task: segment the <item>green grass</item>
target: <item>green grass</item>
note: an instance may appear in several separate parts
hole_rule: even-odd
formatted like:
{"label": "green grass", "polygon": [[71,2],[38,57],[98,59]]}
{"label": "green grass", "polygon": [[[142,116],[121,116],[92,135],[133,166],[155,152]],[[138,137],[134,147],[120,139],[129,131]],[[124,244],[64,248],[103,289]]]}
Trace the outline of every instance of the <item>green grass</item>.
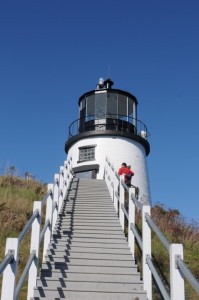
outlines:
{"label": "green grass", "polygon": [[[33,208],[33,202],[37,201],[42,199],[46,192],[46,187],[40,183],[36,181],[27,181],[17,177],[9,176],[1,176],[0,179],[0,242],[0,262],[4,257],[5,253],[6,237],[18,237],[28,220],[32,214]],[[30,250],[30,231],[29,231],[20,245],[19,254],[18,278],[17,281],[18,281],[27,262],[29,256]],[[27,284],[25,284],[20,294],[19,299],[24,300],[27,298]]]}
{"label": "green grass", "polygon": [[[27,181],[17,177],[9,176],[0,176],[0,258],[0,262],[4,258],[5,252],[6,237],[18,237],[28,220],[32,214],[33,205],[33,201],[40,200],[42,199],[46,192],[46,187],[36,181]],[[153,206],[151,211],[152,217],[155,222],[170,242],[175,243],[182,243],[184,246],[184,260],[197,279],[199,279],[199,224],[193,222],[188,224],[176,209],[165,209],[160,203]],[[152,233],[152,251],[154,261],[165,284],[167,284],[169,280],[169,258],[167,252],[155,234]],[[30,246],[30,232],[25,238],[20,247],[19,259],[20,257],[18,279],[28,259]],[[199,296],[197,296],[195,292],[187,282],[186,285],[186,300],[199,300]],[[138,247],[136,247],[136,261],[141,272],[141,255]],[[153,292],[154,290],[153,300],[161,300],[157,287],[153,284]],[[19,299],[24,300],[26,299],[26,284],[22,290]],[[139,231],[141,228],[141,222],[140,215],[137,214],[136,220]]]}
{"label": "green grass", "polygon": [[[195,277],[199,280],[199,224],[194,222],[190,223],[186,223],[185,219],[181,216],[178,210],[172,209],[165,209],[161,204],[157,204],[152,207],[151,212],[152,219],[153,219],[170,243],[182,243],[184,251],[184,260],[189,269],[191,270]],[[152,257],[157,269],[160,276],[165,284],[165,286],[169,285],[169,257],[168,252],[160,241],[158,237],[152,232]],[[188,282],[187,283],[185,279],[186,300],[199,300],[199,297]],[[153,287],[153,300],[157,300],[161,299],[157,288],[154,282]],[[139,249],[137,246],[136,251],[137,263],[141,271],[141,254]],[[136,222],[139,230],[141,230],[141,218],[139,212],[136,218]]]}

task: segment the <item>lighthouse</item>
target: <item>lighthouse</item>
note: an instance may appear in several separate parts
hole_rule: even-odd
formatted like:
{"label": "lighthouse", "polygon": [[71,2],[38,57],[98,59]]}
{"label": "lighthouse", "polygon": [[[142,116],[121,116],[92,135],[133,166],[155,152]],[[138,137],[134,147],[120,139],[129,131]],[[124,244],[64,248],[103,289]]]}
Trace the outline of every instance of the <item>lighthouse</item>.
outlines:
{"label": "lighthouse", "polygon": [[150,145],[147,139],[148,133],[146,125],[137,118],[137,108],[138,102],[135,96],[128,92],[123,90],[113,88],[114,83],[109,77],[106,81],[100,78],[95,89],[85,93],[80,97],[78,102],[79,110],[79,116],[69,127],[68,139],[65,144],[65,151],[68,157],[71,159],[73,171],[76,177],[81,178],[100,179],[104,179],[104,173],[106,158],[110,159],[113,164],[116,172],[124,161],[130,166],[135,174],[132,180],[132,184],[139,188],[139,198],[142,203],[150,204],[150,191],[146,158],[150,152]]}

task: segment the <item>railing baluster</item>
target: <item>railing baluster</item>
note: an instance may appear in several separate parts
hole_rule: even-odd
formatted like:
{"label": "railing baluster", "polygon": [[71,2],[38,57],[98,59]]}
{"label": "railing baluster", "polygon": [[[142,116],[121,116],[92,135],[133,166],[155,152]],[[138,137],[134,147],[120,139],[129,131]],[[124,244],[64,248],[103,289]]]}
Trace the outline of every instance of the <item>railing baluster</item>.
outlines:
{"label": "railing baluster", "polygon": [[34,296],[33,295],[34,288],[36,285],[37,274],[38,262],[39,253],[40,237],[41,217],[41,201],[35,201],[34,204],[33,209],[33,213],[36,211],[40,212],[39,213],[38,217],[35,219],[32,225],[31,239],[30,252],[31,254],[34,250],[35,254],[35,255],[33,263],[32,263],[29,271],[28,290],[28,295],[27,299],[29,299]]}
{"label": "railing baluster", "polygon": [[63,201],[63,196],[64,180],[64,167],[60,167],[59,183],[59,197],[58,204],[59,202],[58,213],[59,213],[62,207]]}
{"label": "railing baluster", "polygon": [[[43,254],[43,261],[45,261],[45,257],[50,241],[51,237],[52,223],[52,213],[53,199],[53,195],[54,194],[50,193],[47,199],[46,208],[46,216],[45,220],[47,221],[48,219],[50,222],[50,224],[47,229],[44,236]],[[53,184],[48,184],[48,190],[52,190],[53,192]]]}
{"label": "railing baluster", "polygon": [[59,174],[55,174],[54,176],[54,180],[53,197],[53,202],[55,206],[55,208],[53,212],[52,221],[52,232],[53,232],[57,218],[58,214],[58,204],[59,196],[58,198],[59,194]]}
{"label": "railing baluster", "polygon": [[151,257],[151,230],[146,220],[145,216],[146,214],[150,215],[150,206],[148,205],[143,205],[142,208],[142,241],[143,241],[142,258],[143,278],[144,288],[147,292],[147,300],[152,300],[152,277],[151,272],[146,259],[148,256]]}
{"label": "railing baluster", "polygon": [[63,173],[64,171],[63,178],[63,199],[65,199],[67,191],[68,186],[68,182],[70,182],[66,179],[68,179],[68,166],[67,161],[64,161],[64,168]]}
{"label": "railing baluster", "polygon": [[128,199],[129,209],[129,214],[128,231],[128,244],[131,252],[134,258],[135,254],[135,238],[133,233],[131,229],[131,224],[135,225],[135,205],[131,198],[131,194],[135,194],[135,188],[129,188],[129,195]]}
{"label": "railing baluster", "polygon": [[110,165],[110,193],[112,201],[113,203],[114,199],[114,174],[113,169],[114,171],[113,166]]}
{"label": "railing baluster", "polygon": [[179,300],[177,299],[183,300],[185,299],[184,282],[184,280],[177,266],[176,259],[177,257],[181,257],[183,260],[183,248],[182,244],[172,244],[171,243],[169,252],[170,258],[170,286],[171,292],[170,290],[171,296],[171,300]]}
{"label": "railing baluster", "polygon": [[117,214],[118,212],[118,197],[117,197],[119,189],[119,184],[120,182],[116,175],[115,174],[117,174],[113,172],[114,174],[113,181],[114,187],[114,193],[113,197],[114,205],[116,212]]}
{"label": "railing baluster", "polygon": [[124,206],[125,198],[125,190],[123,185],[124,179],[124,175],[121,175],[120,178],[120,190],[119,194],[120,196],[119,201],[120,199],[119,204],[119,215],[120,223],[122,227],[122,228],[124,232],[124,225],[125,217],[124,213],[122,209],[122,203]]}
{"label": "railing baluster", "polygon": [[12,254],[14,257],[13,261],[8,265],[4,271],[3,276],[2,287],[1,300],[12,300],[14,297],[16,281],[17,268],[18,264],[18,251],[19,243],[18,238],[7,238],[6,243],[6,247],[5,254],[9,253],[8,252],[12,253]]}

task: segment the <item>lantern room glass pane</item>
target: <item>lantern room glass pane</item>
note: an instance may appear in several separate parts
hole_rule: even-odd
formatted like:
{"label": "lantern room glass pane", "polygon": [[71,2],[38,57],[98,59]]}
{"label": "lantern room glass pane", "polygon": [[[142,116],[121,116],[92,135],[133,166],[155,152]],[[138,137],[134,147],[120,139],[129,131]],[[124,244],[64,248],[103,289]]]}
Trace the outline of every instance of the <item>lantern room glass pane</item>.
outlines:
{"label": "lantern room glass pane", "polygon": [[134,101],[130,98],[128,98],[128,112],[129,122],[132,123],[133,121],[133,113]]}
{"label": "lantern room glass pane", "polygon": [[80,106],[80,110],[84,109],[85,107],[86,99],[85,98],[81,101]]}
{"label": "lantern room glass pane", "polygon": [[92,96],[88,96],[87,99],[87,116],[94,116],[95,114],[95,95],[90,95]]}
{"label": "lantern room glass pane", "polygon": [[107,111],[106,113],[108,117],[112,118],[116,118],[117,116],[117,94],[115,93],[108,93],[107,96]]}
{"label": "lantern room glass pane", "polygon": [[101,93],[96,93],[95,96],[95,113],[96,117],[103,117],[105,115],[106,111],[106,99],[107,93],[103,93],[105,92]]}
{"label": "lantern room glass pane", "polygon": [[125,121],[127,114],[127,97],[123,95],[119,94],[118,97],[118,111],[119,117],[120,119],[124,119]]}

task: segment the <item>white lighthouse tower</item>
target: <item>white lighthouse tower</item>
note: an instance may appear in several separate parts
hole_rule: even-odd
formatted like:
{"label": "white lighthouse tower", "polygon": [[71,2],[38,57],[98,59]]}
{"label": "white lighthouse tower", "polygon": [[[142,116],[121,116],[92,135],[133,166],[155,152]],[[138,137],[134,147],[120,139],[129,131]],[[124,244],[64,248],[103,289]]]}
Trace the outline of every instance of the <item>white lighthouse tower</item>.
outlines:
{"label": "white lighthouse tower", "polygon": [[150,203],[150,192],[146,158],[150,151],[150,146],[147,140],[148,133],[146,125],[137,119],[137,106],[138,102],[135,96],[123,90],[112,88],[113,83],[110,79],[104,80],[100,78],[95,90],[90,91],[82,95],[79,99],[79,118],[72,123],[69,128],[69,134],[68,139],[65,144],[65,150],[67,154],[72,160],[72,166],[76,177],[83,178],[103,179],[104,175],[105,162],[107,157],[113,163],[116,170],[125,162],[130,165],[135,174],[131,183],[139,188],[140,201],[144,203]]}

